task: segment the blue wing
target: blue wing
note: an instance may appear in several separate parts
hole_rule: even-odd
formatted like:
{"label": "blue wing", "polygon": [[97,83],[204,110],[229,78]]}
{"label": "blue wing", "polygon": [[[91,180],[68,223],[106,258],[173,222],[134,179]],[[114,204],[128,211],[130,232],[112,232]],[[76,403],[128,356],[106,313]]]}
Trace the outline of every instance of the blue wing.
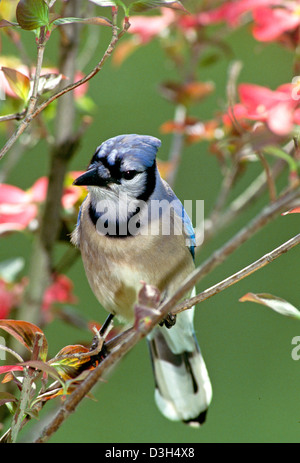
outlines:
{"label": "blue wing", "polygon": [[185,231],[187,235],[190,242],[190,244],[189,249],[193,258],[194,259],[195,259],[195,255],[196,239],[195,232],[190,219],[184,208],[182,204],[180,203],[182,207],[182,215],[181,215]]}
{"label": "blue wing", "polygon": [[195,259],[195,255],[196,239],[195,232],[190,218],[184,208],[183,204],[175,194],[171,188],[168,183],[163,180],[164,185],[168,196],[168,200],[174,205],[174,209],[177,215],[181,218],[184,228],[184,232],[186,236],[187,244],[193,259]]}

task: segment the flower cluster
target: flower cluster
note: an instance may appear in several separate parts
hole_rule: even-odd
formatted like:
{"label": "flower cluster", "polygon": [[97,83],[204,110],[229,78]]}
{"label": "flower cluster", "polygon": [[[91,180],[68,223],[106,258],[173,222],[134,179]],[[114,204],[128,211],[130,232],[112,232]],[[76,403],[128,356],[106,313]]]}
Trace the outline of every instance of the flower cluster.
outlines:
{"label": "flower cluster", "polygon": [[189,15],[183,15],[177,16],[174,11],[164,10],[161,15],[152,16],[148,18],[144,16],[134,16],[131,20],[132,25],[129,32],[137,37],[137,40],[141,43],[147,43],[155,37],[166,34],[167,28],[175,25],[186,31],[214,24],[225,23],[232,28],[238,27],[246,21],[251,21],[253,24],[252,32],[255,39],[266,42],[277,40],[282,41],[284,34],[293,34],[300,24],[300,8],[299,1],[295,0],[237,0],[221,2],[219,7]]}
{"label": "flower cluster", "polygon": [[[0,236],[19,231],[34,230],[39,227],[39,216],[40,208],[46,199],[48,184],[48,179],[45,177],[41,177],[27,190],[25,191],[13,185],[5,184],[0,184]],[[45,292],[41,307],[45,321],[49,321],[52,317],[51,313],[51,309],[54,303],[74,303],[76,300],[73,294],[73,285],[70,279],[63,275],[59,275],[53,274],[51,283]],[[28,278],[24,277],[20,280],[14,278],[13,281],[0,274],[0,319],[7,318],[12,310],[20,306],[28,282]],[[86,193],[84,189],[72,186],[72,181],[82,173],[73,171],[66,176],[64,189],[61,201],[62,207],[62,211],[66,216],[71,215],[73,224],[78,212],[78,207]]]}
{"label": "flower cluster", "polygon": [[[13,185],[5,184],[0,184],[0,235],[15,231],[21,231],[28,228],[35,229],[38,227],[39,206],[45,201],[47,193],[48,181],[47,177],[41,177],[29,189],[25,191]],[[83,190],[79,188],[72,186],[72,181],[81,173],[77,172],[70,172],[66,178],[65,185],[61,201],[64,211],[68,213],[73,212],[75,205],[79,203],[82,198]]]}
{"label": "flower cluster", "polygon": [[[197,11],[187,15],[183,15],[173,10],[162,9],[161,14],[148,17],[142,16],[132,16],[129,32],[133,38],[122,43],[116,53],[115,58],[118,65],[139,45],[146,45],[153,39],[158,38],[162,41],[166,51],[178,66],[182,67],[181,58],[176,53],[176,48],[175,44],[180,34],[188,43],[188,48],[204,46],[210,42],[206,35],[210,25],[224,24],[231,28],[236,28],[246,24],[251,24],[251,32],[256,40],[264,42],[276,41],[295,50],[299,43],[300,9],[300,0],[291,1],[273,0],[236,0],[220,2],[219,6],[208,8],[209,2],[207,2],[205,11],[199,4]],[[203,140],[213,140],[219,137],[221,132],[228,133],[228,129],[236,122],[240,123],[244,130],[252,130],[253,126],[257,122],[264,124],[265,128],[276,136],[283,137],[293,135],[295,126],[300,123],[300,105],[299,83],[296,78],[292,83],[284,83],[275,90],[265,87],[244,83],[238,87],[239,102],[221,117],[221,127],[219,117],[211,121],[202,121],[188,115],[185,120],[180,122],[168,121],[161,126],[162,133],[174,132],[184,134],[188,143]],[[200,100],[193,89],[202,90],[201,98],[211,92],[211,87],[207,90],[208,83],[194,82],[180,84],[172,82],[162,86],[164,90],[163,95],[169,97],[172,93],[172,101],[187,106]],[[177,48],[182,50],[182,42],[178,42]],[[172,33],[174,41],[170,40]],[[217,2],[211,2],[215,6]],[[187,97],[187,87],[189,92]]]}
{"label": "flower cluster", "polygon": [[287,136],[292,132],[295,124],[300,124],[300,100],[298,97],[297,87],[292,84],[285,84],[280,86],[274,91],[262,86],[251,84],[242,84],[238,87],[240,102],[230,109],[230,113],[224,116],[224,122],[230,124],[234,118],[237,121],[243,121],[248,120],[265,123],[270,131],[279,136]]}
{"label": "flower cluster", "polygon": [[217,8],[196,14],[192,19],[182,19],[182,25],[186,27],[197,27],[220,23],[224,23],[233,28],[238,26],[248,19],[253,22],[252,32],[255,39],[259,41],[267,42],[274,41],[284,41],[286,35],[295,33],[300,23],[300,6],[298,1],[266,0],[238,0],[222,2],[222,5]]}
{"label": "flower cluster", "polygon": [[[57,303],[67,303],[72,304],[76,302],[76,299],[73,293],[73,284],[71,280],[64,275],[52,275],[52,281],[46,290],[43,299],[41,307],[44,321],[49,322],[52,318],[51,308]],[[22,303],[25,291],[28,284],[28,278],[24,277],[19,281],[14,282],[8,281],[1,277],[0,278],[0,319],[6,319],[10,317],[13,310],[19,307]]]}

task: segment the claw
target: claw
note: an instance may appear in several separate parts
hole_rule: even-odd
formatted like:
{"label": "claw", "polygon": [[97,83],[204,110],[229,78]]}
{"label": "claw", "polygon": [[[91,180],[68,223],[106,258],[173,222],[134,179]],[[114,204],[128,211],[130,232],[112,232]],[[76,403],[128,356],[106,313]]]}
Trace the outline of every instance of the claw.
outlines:
{"label": "claw", "polygon": [[160,326],[164,326],[168,329],[175,325],[176,321],[176,315],[171,314],[173,313],[168,313],[167,317],[160,323]]}

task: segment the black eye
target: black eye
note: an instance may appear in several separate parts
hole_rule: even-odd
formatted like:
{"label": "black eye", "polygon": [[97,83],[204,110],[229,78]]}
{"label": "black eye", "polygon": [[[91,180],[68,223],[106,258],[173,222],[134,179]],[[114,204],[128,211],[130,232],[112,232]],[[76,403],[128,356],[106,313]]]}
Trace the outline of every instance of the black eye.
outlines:
{"label": "black eye", "polygon": [[134,178],[136,176],[137,172],[138,171],[132,170],[127,170],[129,171],[125,171],[122,175],[122,177],[126,180],[130,180]]}

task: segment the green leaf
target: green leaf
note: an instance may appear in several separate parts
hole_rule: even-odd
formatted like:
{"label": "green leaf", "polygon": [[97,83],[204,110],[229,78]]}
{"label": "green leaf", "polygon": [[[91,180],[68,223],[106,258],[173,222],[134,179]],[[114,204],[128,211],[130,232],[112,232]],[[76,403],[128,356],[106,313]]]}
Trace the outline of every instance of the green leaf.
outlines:
{"label": "green leaf", "polygon": [[78,23],[88,24],[102,26],[100,25],[107,26],[112,26],[112,22],[107,18],[103,17],[80,18],[71,17],[67,17],[65,18],[59,18],[53,21],[53,25],[59,26],[67,24]]}
{"label": "green leaf", "polygon": [[287,162],[291,171],[297,171],[298,165],[297,167],[297,162],[285,151],[279,147],[277,146],[269,145],[271,146],[265,146],[263,150],[264,152],[265,153],[273,156],[282,159]]}
{"label": "green leaf", "polygon": [[79,110],[83,112],[91,114],[95,112],[97,108],[97,106],[92,98],[86,95],[85,95],[76,100],[76,105]]}
{"label": "green leaf", "polygon": [[11,88],[16,94],[17,96],[25,102],[28,100],[30,92],[30,79],[25,75],[14,69],[5,67],[1,67],[2,70]]}
{"label": "green leaf", "polygon": [[244,301],[254,302],[268,307],[280,314],[286,316],[293,318],[300,319],[300,311],[291,304],[285,300],[273,295],[264,293],[258,294],[248,293],[238,300],[241,302],[246,302]]}
{"label": "green leaf", "polygon": [[15,281],[19,273],[23,268],[25,263],[24,259],[21,257],[17,257],[19,258],[14,258],[6,260],[2,262],[0,262],[0,278],[4,279],[6,282],[11,283]]}
{"label": "green leaf", "polygon": [[34,30],[44,26],[49,26],[49,9],[47,4],[42,0],[20,0],[17,6],[16,13],[17,20],[22,29],[27,30]]}
{"label": "green leaf", "polygon": [[83,370],[91,368],[91,357],[87,354],[89,353],[89,349],[81,345],[70,345],[64,347],[56,356],[48,362],[52,367],[54,367],[64,381],[71,379],[76,378]]}
{"label": "green leaf", "polygon": [[36,333],[42,334],[40,349],[40,356],[42,360],[46,360],[47,355],[48,351],[48,344],[46,339],[42,330],[33,324],[25,321],[13,320],[0,320],[0,328],[7,332],[11,335],[27,348],[32,353],[36,337]]}

